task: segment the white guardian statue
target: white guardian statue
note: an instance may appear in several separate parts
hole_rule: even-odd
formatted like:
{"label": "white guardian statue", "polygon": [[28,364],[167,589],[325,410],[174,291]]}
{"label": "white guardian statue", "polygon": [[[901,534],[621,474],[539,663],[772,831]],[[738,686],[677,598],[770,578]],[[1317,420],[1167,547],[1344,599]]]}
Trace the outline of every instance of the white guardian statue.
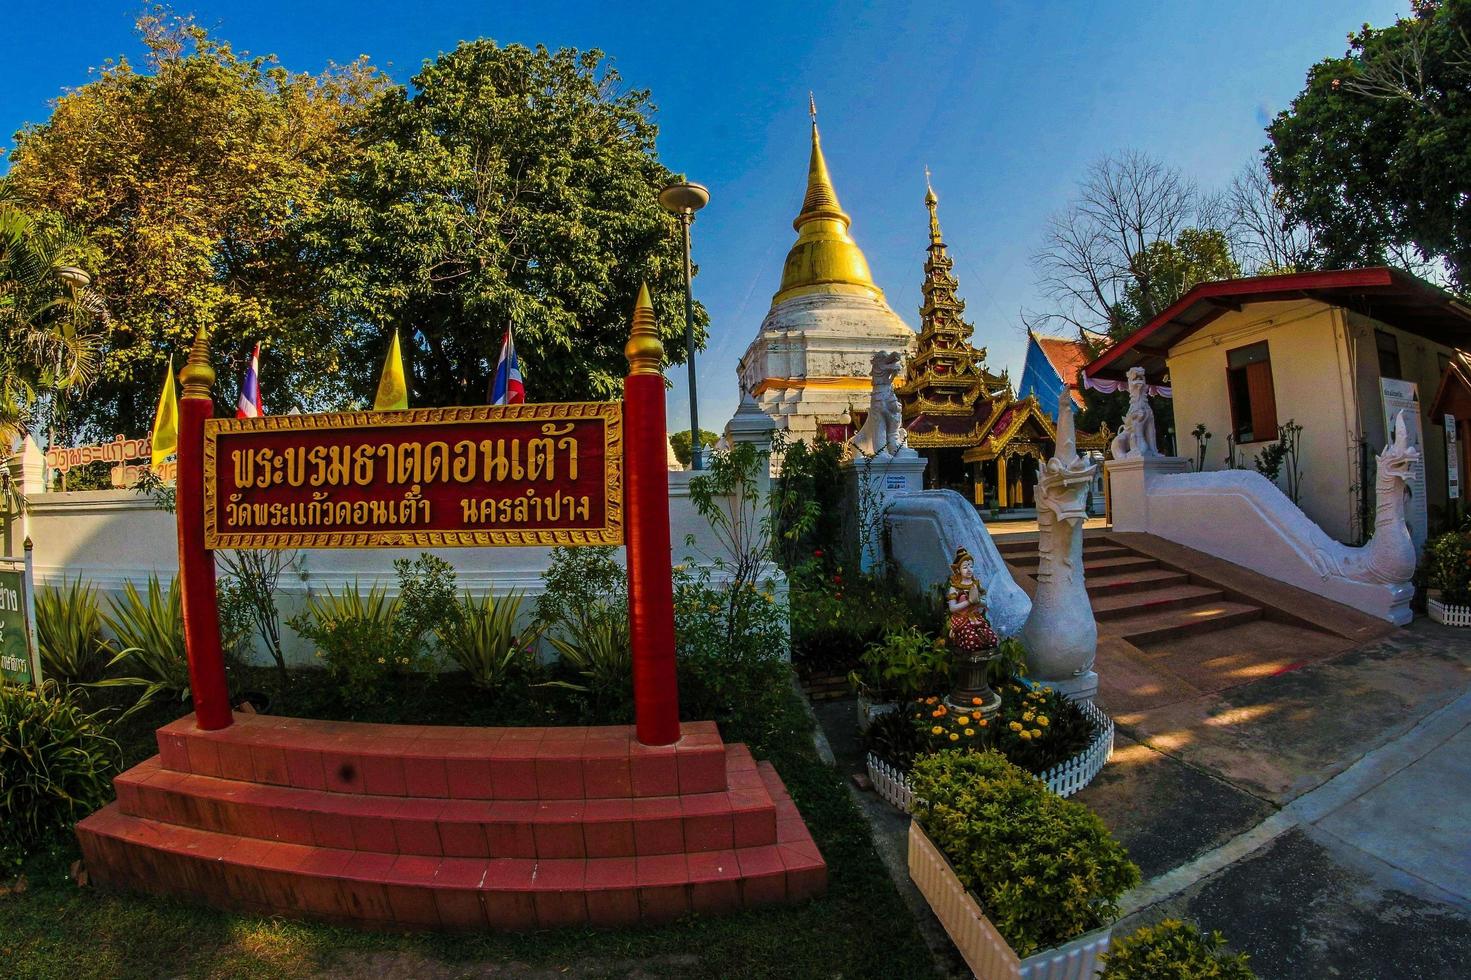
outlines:
{"label": "white guardian statue", "polygon": [[846,448],[849,455],[856,454],[871,459],[881,453],[897,456],[908,448],[906,434],[901,426],[902,416],[900,403],[893,386],[894,380],[902,369],[902,354],[898,352],[877,352],[872,357],[871,377],[872,389],[869,411],[863,426],[849,441]]}
{"label": "white guardian statue", "polygon": [[1160,456],[1156,444],[1155,417],[1148,401],[1148,388],[1143,367],[1133,367],[1127,371],[1127,388],[1131,400],[1119,432],[1112,441],[1110,448],[1114,459],[1130,459]]}

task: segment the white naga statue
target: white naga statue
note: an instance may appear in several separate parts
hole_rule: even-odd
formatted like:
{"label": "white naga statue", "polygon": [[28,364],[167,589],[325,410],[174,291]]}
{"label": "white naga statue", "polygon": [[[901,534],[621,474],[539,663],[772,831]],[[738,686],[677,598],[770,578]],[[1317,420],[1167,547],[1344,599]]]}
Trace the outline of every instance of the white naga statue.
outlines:
{"label": "white naga statue", "polygon": [[868,415],[863,425],[848,442],[849,451],[871,459],[883,451],[897,457],[907,446],[907,435],[901,426],[902,417],[900,403],[893,389],[893,381],[902,369],[902,354],[898,352],[878,352],[873,355],[871,372],[872,392]]}
{"label": "white naga statue", "polygon": [[1077,454],[1072,400],[1066,390],[1060,393],[1055,454],[1043,464],[1035,490],[1039,537],[1038,583],[1030,615],[1020,635],[1027,650],[1028,675],[1067,694],[1090,699],[1097,690],[1097,677],[1092,672],[1097,646],[1097,628],[1085,586],[1082,547],[1088,493],[1099,464]]}
{"label": "white naga statue", "polygon": [[1109,445],[1115,460],[1160,456],[1156,444],[1155,417],[1148,401],[1148,386],[1146,382],[1144,368],[1135,366],[1127,370],[1127,386],[1130,398],[1129,407],[1118,433]]}
{"label": "white naga statue", "polygon": [[1324,575],[1335,574],[1351,580],[1379,584],[1395,585],[1412,581],[1417,566],[1416,551],[1406,520],[1405,500],[1414,467],[1420,460],[1420,450],[1410,443],[1404,412],[1400,410],[1394,418],[1390,442],[1376,459],[1376,511],[1373,538],[1361,547],[1350,547],[1331,540],[1319,549],[1316,556],[1323,566],[1318,570]]}

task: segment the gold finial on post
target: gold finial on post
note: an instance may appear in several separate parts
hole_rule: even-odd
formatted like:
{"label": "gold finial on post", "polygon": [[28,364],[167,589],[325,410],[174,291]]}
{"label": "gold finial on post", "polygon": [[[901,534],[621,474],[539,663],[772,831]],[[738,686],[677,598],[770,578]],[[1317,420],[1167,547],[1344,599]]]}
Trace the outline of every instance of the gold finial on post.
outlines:
{"label": "gold finial on post", "polygon": [[661,375],[664,349],[657,332],[651,300],[646,283],[642,283],[633,313],[631,333],[625,348],[625,355],[629,363],[631,375]]}
{"label": "gold finial on post", "polygon": [[180,372],[179,379],[182,385],[182,399],[210,399],[212,386],[216,378],[216,374],[210,363],[210,353],[206,327],[201,326],[197,332],[185,366]]}

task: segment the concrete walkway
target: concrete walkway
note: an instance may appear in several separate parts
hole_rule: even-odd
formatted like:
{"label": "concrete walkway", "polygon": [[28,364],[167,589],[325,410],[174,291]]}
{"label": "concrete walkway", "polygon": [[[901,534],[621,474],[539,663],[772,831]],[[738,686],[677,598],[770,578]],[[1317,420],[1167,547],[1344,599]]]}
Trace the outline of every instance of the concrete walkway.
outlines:
{"label": "concrete walkway", "polygon": [[[1117,712],[1120,732],[1114,758],[1092,785],[1075,797],[1099,813],[1141,866],[1147,882],[1125,898],[1126,914],[1116,935],[1166,916],[1190,918],[1225,935],[1232,948],[1249,953],[1253,967],[1265,980],[1331,977],[1419,980],[1471,977],[1471,634],[1423,621],[1333,657],[1217,692],[1145,710]],[[901,840],[907,821],[871,794],[859,794],[881,850],[902,886],[907,884]],[[852,701],[818,709],[840,766],[853,772],[862,768],[861,745],[854,730]],[[938,927],[919,898],[917,913],[933,938]],[[944,963],[947,944],[941,936],[934,940]]]}

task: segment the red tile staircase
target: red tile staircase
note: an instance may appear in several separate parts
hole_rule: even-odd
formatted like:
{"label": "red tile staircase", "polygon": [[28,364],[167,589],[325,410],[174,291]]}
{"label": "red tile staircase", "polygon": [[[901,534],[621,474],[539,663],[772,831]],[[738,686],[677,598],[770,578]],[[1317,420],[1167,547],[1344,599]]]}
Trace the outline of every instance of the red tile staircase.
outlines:
{"label": "red tile staircase", "polygon": [[377,725],[244,715],[222,732],[199,731],[191,714],[157,730],[158,754],[116,778],[117,801],[81,821],[77,830],[90,876],[98,886],[182,897],[222,907],[384,928],[466,930],[523,930],[570,925],[618,926],[811,898],[826,889],[826,865],[774,768],[754,760],[745,745],[723,743],[714,722],[685,723],[677,744],[652,748],[637,743],[631,727],[502,729]]}
{"label": "red tile staircase", "polygon": [[[1226,590],[1103,536],[1084,538],[1083,555],[1086,588],[1099,628],[1136,644],[1156,643],[1196,634],[1225,629],[1264,618],[1263,607],[1229,597]],[[1004,560],[1017,572],[1035,577],[1039,566],[1038,543],[1034,536],[1028,540],[998,541],[998,548]]]}

